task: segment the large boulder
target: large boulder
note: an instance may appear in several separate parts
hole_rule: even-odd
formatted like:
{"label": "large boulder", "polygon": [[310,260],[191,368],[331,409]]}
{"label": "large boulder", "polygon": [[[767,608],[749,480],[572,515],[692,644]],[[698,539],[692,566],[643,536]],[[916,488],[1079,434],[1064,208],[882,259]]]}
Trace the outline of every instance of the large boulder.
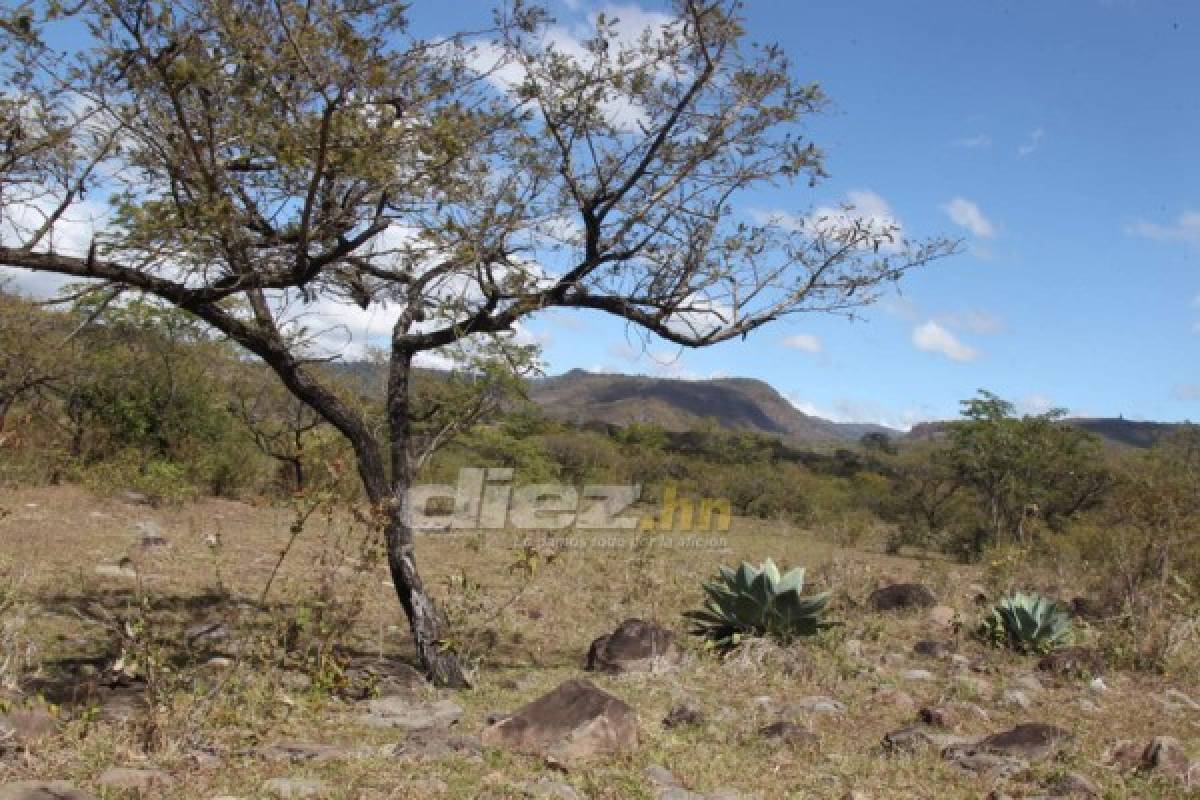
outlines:
{"label": "large boulder", "polygon": [[1144,744],[1126,740],[1117,743],[1110,752],[1107,763],[1123,769],[1135,769],[1140,772],[1152,773],[1188,782],[1192,767],[1186,751],[1179,740],[1169,736],[1157,736]]}
{"label": "large boulder", "polygon": [[1058,753],[1062,748],[1073,740],[1073,736],[1067,731],[1054,725],[1043,723],[1022,723],[1009,730],[987,736],[980,740],[977,746],[979,750],[993,754],[1025,759],[1031,761],[1044,761]]}
{"label": "large boulder", "polygon": [[654,622],[631,618],[621,623],[612,633],[601,636],[593,641],[588,653],[586,666],[588,670],[616,673],[643,672],[661,672],[677,666],[682,657],[673,632]]}
{"label": "large boulder", "polygon": [[924,609],[933,607],[936,603],[936,599],[931,590],[921,584],[911,583],[902,583],[883,587],[871,593],[867,601],[869,607],[875,611],[887,611],[911,609],[917,608]]}
{"label": "large boulder", "polygon": [[635,711],[620,699],[598,688],[587,680],[570,680],[485,729],[482,734],[482,745],[546,757],[560,763],[583,761],[635,749],[638,743],[638,723]]}

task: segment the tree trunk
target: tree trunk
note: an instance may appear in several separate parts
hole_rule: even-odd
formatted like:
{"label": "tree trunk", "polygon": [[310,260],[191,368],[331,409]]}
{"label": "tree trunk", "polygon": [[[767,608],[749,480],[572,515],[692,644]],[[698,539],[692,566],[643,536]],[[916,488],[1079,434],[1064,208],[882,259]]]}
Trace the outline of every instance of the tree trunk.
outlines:
{"label": "tree trunk", "polygon": [[409,448],[411,429],[411,378],[412,354],[398,349],[393,351],[390,366],[387,400],[390,440],[391,472],[390,496],[386,505],[386,523],[385,532],[389,565],[395,590],[408,617],[421,666],[437,686],[468,687],[469,683],[455,654],[443,646],[444,621],[426,591],[416,565],[414,551],[414,532],[409,522],[407,500],[414,476]]}

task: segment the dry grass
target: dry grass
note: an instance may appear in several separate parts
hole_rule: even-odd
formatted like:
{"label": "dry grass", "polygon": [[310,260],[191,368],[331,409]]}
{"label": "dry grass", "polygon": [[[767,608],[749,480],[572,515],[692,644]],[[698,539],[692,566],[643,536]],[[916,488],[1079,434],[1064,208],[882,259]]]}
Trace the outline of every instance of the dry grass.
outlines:
{"label": "dry grass", "polygon": [[[692,643],[685,666],[674,675],[593,678],[638,710],[643,742],[635,755],[559,776],[589,798],[654,797],[642,771],[650,764],[663,764],[694,792],[730,787],[765,797],[841,797],[853,790],[875,798],[979,798],[994,788],[1029,796],[1052,774],[1076,769],[1091,775],[1111,797],[1181,797],[1181,787],[1117,775],[1100,764],[1115,739],[1178,736],[1196,756],[1200,713],[1167,713],[1150,698],[1168,685],[1147,673],[1108,675],[1109,692],[1097,697],[1079,682],[1048,686],[1028,712],[1004,706],[1001,693],[1031,663],[1016,656],[985,650],[959,633],[959,652],[987,660],[989,689],[962,683],[945,662],[926,662],[910,653],[917,638],[945,638],[918,615],[884,616],[864,611],[864,598],[875,586],[898,580],[923,580],[970,622],[977,614],[969,587],[985,578],[975,570],[937,560],[922,561],[836,547],[816,536],[780,525],[736,520],[725,550],[666,545],[614,548],[528,550],[513,533],[426,537],[419,545],[426,576],[456,626],[456,642],[477,664],[477,687],[453,696],[467,711],[460,727],[466,735],[478,732],[489,712],[512,709],[578,673],[590,640],[630,615],[655,619],[684,633],[680,613],[699,601],[699,584],[721,563],[764,558],[810,567],[810,583],[837,591],[834,614],[846,624],[791,651],[761,646],[721,663]],[[208,499],[179,509],[156,510],[93,498],[77,488],[0,491],[0,562],[26,576],[21,593],[38,611],[30,630],[47,675],[90,659],[102,669],[123,655],[142,674],[150,674],[155,706],[143,725],[110,725],[79,707],[63,708],[64,734],[0,764],[0,779],[58,777],[89,788],[105,767],[155,765],[177,778],[165,798],[257,797],[263,779],[282,775],[323,777],[336,787],[335,798],[426,797],[423,790],[405,788],[415,779],[439,778],[453,797],[521,797],[517,785],[548,769],[536,760],[489,751],[480,759],[453,757],[416,764],[379,756],[300,766],[268,762],[244,754],[252,746],[287,739],[383,747],[401,740],[398,733],[355,726],[349,703],[330,695],[322,682],[336,685],[336,669],[309,657],[323,652],[320,631],[308,631],[310,646],[285,656],[279,643],[295,634],[291,622],[322,613],[320,586],[335,582],[331,597],[362,596],[362,606],[345,612],[353,624],[337,651],[410,659],[407,633],[381,564],[375,563],[347,519],[312,519],[282,565],[264,611],[256,603],[288,539],[291,511]],[[1075,732],[1078,741],[1065,759],[1005,781],[970,776],[931,754],[887,758],[877,748],[884,734],[913,721],[913,711],[879,701],[878,691],[891,686],[908,691],[919,705],[958,699],[975,701],[990,712],[990,721],[968,721],[965,733],[983,733],[1028,720],[1050,721]],[[794,751],[765,742],[755,734],[793,700],[816,694],[834,696],[849,708],[844,716],[810,716],[820,747]],[[235,660],[225,671],[206,666],[208,648],[184,642],[183,630],[200,622],[224,622],[231,636],[213,646]],[[709,721],[697,727],[667,730],[659,722],[672,706],[685,700],[703,709]],[[143,552],[134,523],[154,519],[171,546]],[[96,564],[114,565],[131,558],[137,579],[98,576]],[[1170,685],[1196,696],[1200,676],[1176,676]],[[934,681],[904,681],[903,668],[932,669]],[[1099,713],[1080,710],[1085,696],[1101,705]],[[216,552],[204,542],[218,532],[223,543]],[[197,752],[216,753],[214,763],[197,763]],[[860,642],[861,656],[848,653],[849,639]]]}

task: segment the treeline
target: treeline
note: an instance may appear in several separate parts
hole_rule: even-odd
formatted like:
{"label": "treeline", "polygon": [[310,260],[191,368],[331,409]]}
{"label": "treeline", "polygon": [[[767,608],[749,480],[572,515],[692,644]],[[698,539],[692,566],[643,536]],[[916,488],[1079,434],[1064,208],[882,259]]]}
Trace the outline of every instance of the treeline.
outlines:
{"label": "treeline", "polygon": [[[895,552],[910,548],[1000,563],[1013,552],[1081,560],[1108,573],[1128,596],[1151,584],[1170,592],[1200,572],[1200,429],[1188,425],[1150,450],[1112,449],[1089,433],[1061,423],[1061,411],[1021,416],[1003,399],[984,391],[963,403],[963,416],[932,441],[898,442],[874,433],[856,445],[831,452],[805,452],[766,435],[723,429],[713,421],[679,434],[648,424],[577,426],[549,419],[522,398],[520,382],[502,376],[419,374],[411,444],[421,455],[421,480],[453,484],[461,467],[511,467],[517,483],[640,484],[648,502],[673,485],[681,495],[728,499],[735,514],[811,527],[848,544],[871,542]],[[112,303],[90,294],[65,313],[0,293],[0,480],[8,484],[79,482],[99,492],[136,491],[162,503],[209,495],[282,499],[300,492],[331,492],[348,501],[359,498],[352,453],[323,421],[284,390],[260,362],[243,358],[234,346],[209,334],[182,312],[139,299]],[[382,366],[369,362],[317,365],[374,424],[384,427]]]}

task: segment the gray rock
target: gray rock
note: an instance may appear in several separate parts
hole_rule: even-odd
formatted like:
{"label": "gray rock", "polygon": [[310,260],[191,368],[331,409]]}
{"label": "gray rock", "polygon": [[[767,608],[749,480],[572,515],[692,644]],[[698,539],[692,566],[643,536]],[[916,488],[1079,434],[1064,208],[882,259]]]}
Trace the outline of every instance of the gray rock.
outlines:
{"label": "gray rock", "polygon": [[368,702],[369,713],[363,720],[368,726],[382,728],[399,728],[410,731],[418,731],[436,728],[446,728],[458,722],[463,714],[463,708],[448,700],[442,699],[430,701],[419,700],[407,695],[390,695],[373,699]]}
{"label": "gray rock", "polygon": [[884,751],[890,753],[911,753],[930,748],[940,750],[950,747],[973,744],[974,740],[964,737],[941,733],[919,726],[911,725],[885,734],[882,744]]}
{"label": "gray rock", "polygon": [[0,800],[97,800],[94,796],[78,789],[64,781],[19,781],[11,783],[0,785]]}
{"label": "gray rock", "polygon": [[139,796],[148,797],[160,796],[162,792],[175,784],[174,779],[166,772],[156,769],[118,768],[111,768],[101,773],[96,782],[104,788],[121,792],[136,792]]}
{"label": "gray rock", "polygon": [[928,670],[922,669],[908,669],[900,673],[902,678],[909,681],[931,681],[936,679],[936,676]]}
{"label": "gray rock", "polygon": [[643,776],[651,783],[658,786],[674,786],[678,785],[678,781],[671,771],[660,765],[650,765],[643,770]]}
{"label": "gray rock", "polygon": [[943,659],[949,657],[953,651],[953,644],[940,641],[930,640],[918,640],[913,647],[913,652],[917,655],[924,657],[938,659]]}
{"label": "gray rock", "polygon": [[1100,797],[1102,793],[1100,787],[1088,777],[1078,772],[1072,772],[1053,780],[1046,786],[1052,797],[1088,797],[1095,798]]}
{"label": "gray rock", "polygon": [[1044,761],[1055,755],[1075,738],[1068,731],[1053,725],[1042,723],[1022,723],[1009,730],[987,736],[979,741],[979,749],[984,752],[1026,759],[1032,761]]}
{"label": "gray rock", "polygon": [[420,759],[440,759],[450,756],[472,760],[480,760],[483,749],[478,738],[452,735],[443,729],[430,729],[430,730],[410,732],[406,739],[392,748],[391,755],[395,758],[403,760]]}
{"label": "gray rock", "polygon": [[521,785],[521,790],[527,797],[551,800],[583,800],[582,796],[571,785],[547,778],[543,778],[535,782],[527,782]]}
{"label": "gray rock", "polygon": [[625,702],[584,680],[570,680],[518,710],[514,714],[483,730],[482,745],[543,756],[565,764],[636,749],[638,742],[638,726],[636,714]]}
{"label": "gray rock", "polygon": [[804,727],[794,722],[782,720],[760,728],[759,735],[765,738],[778,741],[789,746],[813,746],[819,744],[819,738],[816,734]]}
{"label": "gray rock", "polygon": [[281,741],[257,748],[252,752],[260,758],[271,762],[312,763],[320,763],[364,757],[375,753],[370,748],[354,749],[333,745],[296,741]]}
{"label": "gray rock", "polygon": [[663,726],[667,728],[675,728],[703,724],[706,715],[698,708],[686,702],[675,706],[667,713],[662,722]]}
{"label": "gray rock", "polygon": [[599,637],[593,641],[587,654],[586,669],[612,673],[650,672],[655,673],[668,671],[678,666],[682,659],[682,652],[676,643],[673,632],[654,622],[631,618],[622,622],[614,632]]}
{"label": "gray rock", "polygon": [[827,696],[807,696],[790,705],[789,710],[797,710],[814,714],[843,714],[848,710],[842,702]]}
{"label": "gray rock", "polygon": [[138,575],[137,571],[132,566],[120,565],[97,565],[94,569],[94,574],[103,577],[122,579],[136,579]]}
{"label": "gray rock", "polygon": [[330,786],[323,781],[316,779],[288,778],[276,778],[265,781],[262,787],[263,791],[273,797],[283,800],[292,800],[296,798],[320,798],[328,796],[331,790]]}
{"label": "gray rock", "polygon": [[1025,692],[1017,689],[1009,689],[1004,691],[1002,698],[1004,704],[1026,710],[1032,708],[1032,702]]}
{"label": "gray rock", "polygon": [[56,730],[56,719],[42,708],[33,710],[18,710],[0,715],[0,751],[9,748],[23,748],[53,735]]}
{"label": "gray rock", "polygon": [[868,606],[874,611],[888,611],[918,608],[929,608],[935,605],[936,599],[931,590],[921,584],[909,583],[901,583],[880,588],[871,593],[867,601]]}
{"label": "gray rock", "polygon": [[1097,651],[1091,648],[1081,647],[1068,647],[1049,653],[1040,660],[1037,665],[1039,670],[1066,677],[1078,678],[1083,677],[1094,677],[1103,674],[1106,666],[1102,655]]}

